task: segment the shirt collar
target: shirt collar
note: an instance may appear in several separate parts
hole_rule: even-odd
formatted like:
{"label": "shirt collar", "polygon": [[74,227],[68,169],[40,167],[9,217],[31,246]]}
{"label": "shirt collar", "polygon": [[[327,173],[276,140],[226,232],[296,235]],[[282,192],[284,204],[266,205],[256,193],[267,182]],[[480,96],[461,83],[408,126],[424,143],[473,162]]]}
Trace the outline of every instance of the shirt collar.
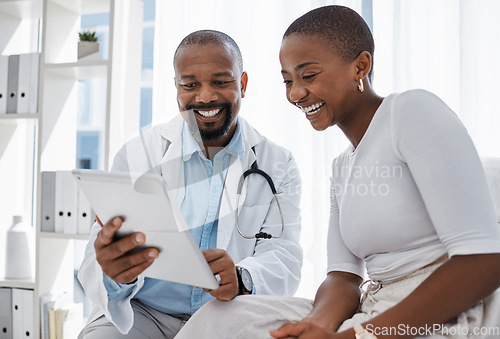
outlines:
{"label": "shirt collar", "polygon": [[[188,161],[194,153],[198,152],[200,156],[204,156],[203,152],[202,152],[198,143],[197,143],[190,130],[188,125],[185,121],[183,124],[182,136],[183,158],[184,161]],[[233,136],[229,143],[221,152],[224,151],[230,154],[239,156],[240,160],[244,159],[245,153],[245,146],[243,140],[241,125],[239,122],[239,117],[237,123],[235,131]]]}

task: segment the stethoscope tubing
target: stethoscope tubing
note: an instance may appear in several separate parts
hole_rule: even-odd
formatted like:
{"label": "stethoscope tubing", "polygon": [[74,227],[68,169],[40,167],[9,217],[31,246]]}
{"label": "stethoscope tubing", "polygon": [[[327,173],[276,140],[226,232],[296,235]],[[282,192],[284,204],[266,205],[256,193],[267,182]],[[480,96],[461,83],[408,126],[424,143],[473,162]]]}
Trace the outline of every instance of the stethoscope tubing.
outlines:
{"label": "stethoscope tubing", "polygon": [[[283,235],[285,227],[284,222],[284,216],[282,210],[274,184],[271,178],[268,174],[261,170],[257,168],[256,161],[252,167],[254,167],[244,172],[240,179],[237,192],[236,206],[235,217],[235,222],[238,232],[243,238],[248,239],[258,239],[263,238],[268,239],[275,238],[279,238]],[[250,236],[243,233],[241,230],[238,219],[239,213],[239,201],[241,194],[244,181],[248,175],[253,173],[258,174],[265,178],[268,183],[270,187],[277,204],[279,210],[281,221],[282,226],[281,231],[279,235],[272,235],[268,233],[262,232]]]}

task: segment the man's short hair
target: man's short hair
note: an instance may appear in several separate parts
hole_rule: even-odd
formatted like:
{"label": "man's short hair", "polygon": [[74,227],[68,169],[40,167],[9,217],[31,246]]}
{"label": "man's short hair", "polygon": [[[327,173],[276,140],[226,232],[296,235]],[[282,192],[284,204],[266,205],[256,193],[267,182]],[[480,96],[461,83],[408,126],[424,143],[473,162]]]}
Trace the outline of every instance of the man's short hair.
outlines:
{"label": "man's short hair", "polygon": [[225,45],[231,48],[235,55],[237,64],[241,73],[243,72],[243,61],[241,52],[236,42],[228,35],[222,32],[213,30],[200,30],[189,34],[181,41],[176,50],[174,54],[174,62],[180,49],[186,46],[193,45],[208,45],[212,44],[217,45]]}
{"label": "man's short hair", "polygon": [[361,16],[353,10],[347,7],[335,5],[331,5],[314,9],[295,20],[288,28],[284,34],[283,39],[293,34],[300,34],[308,36],[315,35],[323,39],[332,47],[333,47],[341,59],[346,62],[352,62],[361,52],[366,51],[370,53],[372,57],[372,68],[369,74],[370,81],[372,77],[374,48],[374,42],[372,34],[368,26]]}

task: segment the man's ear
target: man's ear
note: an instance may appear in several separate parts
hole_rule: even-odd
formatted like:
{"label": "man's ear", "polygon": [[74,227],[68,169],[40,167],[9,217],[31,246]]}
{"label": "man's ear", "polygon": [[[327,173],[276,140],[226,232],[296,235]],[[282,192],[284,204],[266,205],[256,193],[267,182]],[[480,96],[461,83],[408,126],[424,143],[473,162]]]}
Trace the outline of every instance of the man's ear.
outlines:
{"label": "man's ear", "polygon": [[177,80],[175,76],[174,77],[174,86],[177,87]]}
{"label": "man's ear", "polygon": [[243,72],[241,78],[240,87],[241,85],[241,97],[244,98],[247,86],[248,78],[248,76],[246,72]]}
{"label": "man's ear", "polygon": [[372,57],[370,53],[366,51],[362,51],[355,60],[356,72],[358,78],[365,78],[369,73],[371,69],[372,65]]}

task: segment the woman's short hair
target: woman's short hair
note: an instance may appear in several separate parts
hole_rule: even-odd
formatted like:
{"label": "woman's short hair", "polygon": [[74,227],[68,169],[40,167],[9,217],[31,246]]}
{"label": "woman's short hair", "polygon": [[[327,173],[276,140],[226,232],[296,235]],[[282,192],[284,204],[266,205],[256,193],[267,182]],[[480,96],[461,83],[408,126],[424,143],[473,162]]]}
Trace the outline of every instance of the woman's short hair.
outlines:
{"label": "woman's short hair", "polygon": [[368,26],[361,16],[353,10],[347,7],[335,5],[330,5],[314,9],[295,20],[288,28],[284,34],[283,39],[293,34],[299,34],[307,36],[315,35],[325,40],[345,62],[352,62],[361,52],[366,51],[370,53],[372,57],[372,69],[368,75],[371,81],[373,66],[374,42],[372,34]]}

